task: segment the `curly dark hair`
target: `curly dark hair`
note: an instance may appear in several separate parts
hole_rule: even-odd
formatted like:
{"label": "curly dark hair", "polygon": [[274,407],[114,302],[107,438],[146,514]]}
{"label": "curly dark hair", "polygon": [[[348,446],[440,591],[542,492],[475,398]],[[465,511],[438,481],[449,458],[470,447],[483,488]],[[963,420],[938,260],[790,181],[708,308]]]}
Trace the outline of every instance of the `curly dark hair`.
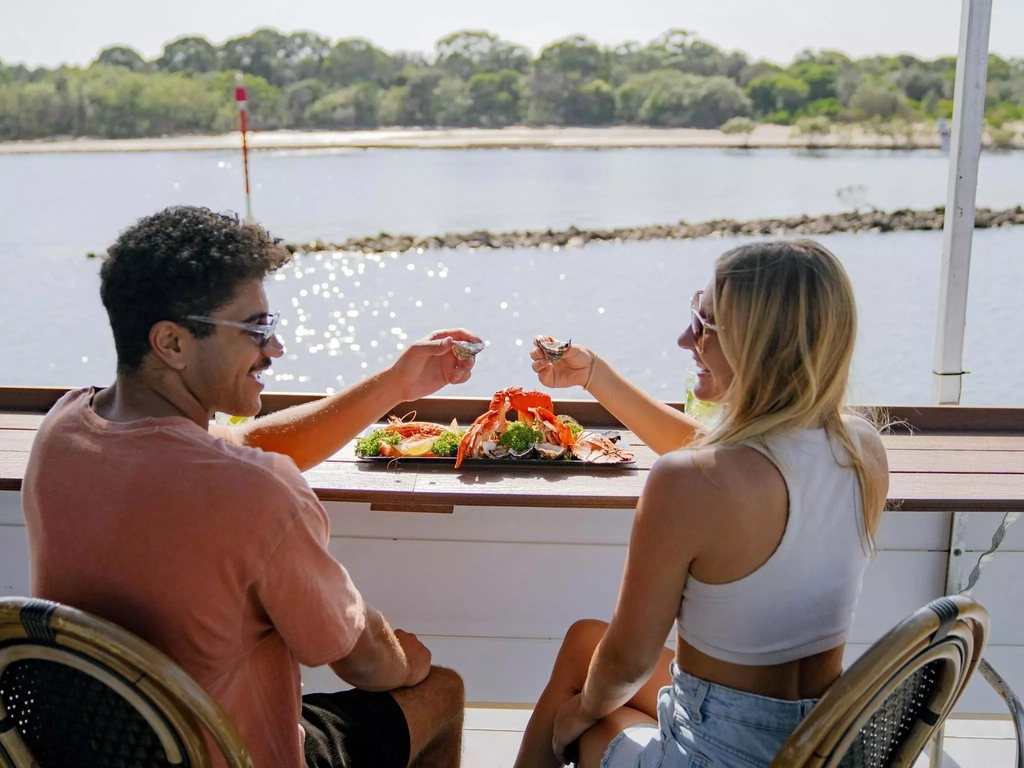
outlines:
{"label": "curly dark hair", "polygon": [[115,343],[118,372],[130,374],[138,370],[150,348],[149,333],[154,324],[163,320],[179,322],[199,339],[214,333],[214,326],[183,321],[186,315],[208,315],[231,301],[240,285],[255,279],[261,279],[287,262],[291,254],[261,226],[241,222],[237,216],[216,213],[204,208],[177,205],[139,220],[136,224],[122,232],[111,248],[101,268],[101,299],[107,311]]}

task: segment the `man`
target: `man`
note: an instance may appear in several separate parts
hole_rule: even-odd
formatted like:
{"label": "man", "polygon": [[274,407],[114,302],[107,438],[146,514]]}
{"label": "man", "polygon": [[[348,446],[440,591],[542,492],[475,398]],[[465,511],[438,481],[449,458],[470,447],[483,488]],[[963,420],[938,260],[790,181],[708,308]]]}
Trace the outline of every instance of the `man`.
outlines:
{"label": "man", "polygon": [[[410,346],[391,367],[338,394],[230,429],[209,423],[215,412],[253,416],[261,410],[261,372],[283,353],[262,280],[290,257],[262,228],[202,209],[179,206],[145,218],[121,234],[101,268],[101,296],[110,320],[119,364],[112,387],[71,391],[51,410],[37,433],[24,483],[23,504],[29,537],[32,595],[61,602],[116,622],[161,648],[212,694],[236,724],[258,768],[327,767],[361,768],[450,767],[459,765],[464,694],[461,679],[451,670],[431,666],[431,654],[414,635],[390,628],[382,615],[364,602],[345,569],[328,553],[328,516],[299,473],[325,459],[399,403],[469,379],[473,361],[456,360],[452,339],[480,340],[464,330],[442,331]],[[300,665],[328,665],[357,691],[300,697]]]}

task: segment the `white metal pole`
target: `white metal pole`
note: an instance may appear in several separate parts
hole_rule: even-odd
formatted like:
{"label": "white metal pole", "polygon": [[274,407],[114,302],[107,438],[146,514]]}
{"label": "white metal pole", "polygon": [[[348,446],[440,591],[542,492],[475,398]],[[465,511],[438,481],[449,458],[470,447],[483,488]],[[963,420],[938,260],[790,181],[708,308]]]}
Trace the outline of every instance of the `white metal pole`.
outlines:
{"label": "white metal pole", "polygon": [[[962,0],[961,22],[955,85],[953,127],[950,151],[950,164],[945,215],[938,323],[933,373],[933,399],[935,403],[959,405],[962,391],[963,347],[978,173],[981,151],[985,102],[992,0]],[[948,561],[946,594],[960,591],[963,542],[966,526],[966,516],[957,512],[951,534]],[[943,762],[944,728],[940,726],[931,742],[930,767],[939,768]]]}
{"label": "white metal pole", "polygon": [[933,373],[933,401],[938,404],[959,404],[962,390],[963,347],[971,251],[975,216],[975,202],[983,127],[992,0],[963,0],[955,88],[954,111],[945,220],[939,304],[939,315]]}

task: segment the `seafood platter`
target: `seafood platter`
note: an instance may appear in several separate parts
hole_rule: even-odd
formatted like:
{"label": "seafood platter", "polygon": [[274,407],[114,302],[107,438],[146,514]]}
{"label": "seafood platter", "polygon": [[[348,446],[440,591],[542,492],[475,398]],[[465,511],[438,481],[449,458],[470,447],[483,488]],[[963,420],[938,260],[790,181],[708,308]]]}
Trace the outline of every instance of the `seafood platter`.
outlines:
{"label": "seafood platter", "polygon": [[634,453],[619,444],[619,434],[589,430],[568,415],[556,415],[550,395],[515,387],[496,392],[487,410],[465,429],[460,429],[455,422],[449,425],[391,417],[386,425],[373,429],[355,443],[356,457],[369,461],[416,460],[451,463],[457,468],[470,461],[475,466],[499,466],[498,462],[514,462],[546,465],[635,466]]}

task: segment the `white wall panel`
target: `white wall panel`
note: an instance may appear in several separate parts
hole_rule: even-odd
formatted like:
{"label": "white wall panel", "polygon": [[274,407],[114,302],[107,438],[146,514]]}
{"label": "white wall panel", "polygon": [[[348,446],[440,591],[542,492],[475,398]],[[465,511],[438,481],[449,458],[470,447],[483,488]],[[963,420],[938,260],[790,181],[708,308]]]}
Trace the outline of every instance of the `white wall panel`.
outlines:
{"label": "white wall panel", "polygon": [[0,597],[24,596],[29,594],[29,558],[26,531],[24,526],[14,526],[0,524]]}
{"label": "white wall panel", "polygon": [[[394,625],[418,633],[432,651],[435,663],[456,668],[466,681],[469,700],[530,705],[543,689],[565,630],[578,617],[610,618],[617,593],[632,519],[631,510],[535,509],[456,506],[452,515],[370,511],[368,504],[329,503],[333,554],[347,566],[368,601],[383,611]],[[884,517],[878,536],[879,554],[868,570],[847,653],[848,663],[892,626],[943,591],[950,513],[890,512]],[[1003,551],[986,568],[975,594],[989,609],[994,619],[988,657],[1018,691],[1024,690],[1024,612],[1019,610],[1020,574],[1024,573],[1024,521],[1009,531]],[[27,595],[29,579],[27,544],[18,492],[0,492],[0,595]],[[973,566],[1002,516],[985,513],[969,516],[967,570]],[[957,712],[1003,714],[1002,703],[980,678],[972,683]],[[346,686],[327,668],[304,671],[305,691],[342,689]]]}

